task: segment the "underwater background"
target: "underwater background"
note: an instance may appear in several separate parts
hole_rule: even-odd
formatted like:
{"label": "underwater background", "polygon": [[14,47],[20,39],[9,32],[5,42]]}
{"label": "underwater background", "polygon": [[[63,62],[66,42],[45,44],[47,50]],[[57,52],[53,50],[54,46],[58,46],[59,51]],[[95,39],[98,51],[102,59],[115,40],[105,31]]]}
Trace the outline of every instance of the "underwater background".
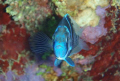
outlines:
{"label": "underwater background", "polygon": [[[120,81],[120,1],[118,0],[0,0],[0,81]],[[29,43],[29,38],[35,34],[37,32],[44,32],[48,37],[52,39],[52,35],[53,35],[59,23],[64,16],[65,14],[69,14],[75,21],[79,26],[85,29],[82,33],[82,37],[81,38],[86,42],[89,47],[89,51],[83,50],[82,50],[78,53],[71,56],[71,57],[75,64],[75,68],[68,65],[65,61],[62,63],[60,67],[56,67],[54,66],[54,62],[56,58],[53,51],[50,51],[43,54],[35,54],[31,51]]]}

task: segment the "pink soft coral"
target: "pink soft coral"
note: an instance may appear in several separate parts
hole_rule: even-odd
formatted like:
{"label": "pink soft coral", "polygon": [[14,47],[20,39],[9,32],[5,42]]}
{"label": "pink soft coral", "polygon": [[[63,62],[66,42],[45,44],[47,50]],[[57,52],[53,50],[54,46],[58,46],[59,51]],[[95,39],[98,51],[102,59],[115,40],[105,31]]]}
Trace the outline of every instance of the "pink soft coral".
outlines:
{"label": "pink soft coral", "polygon": [[108,29],[104,28],[105,20],[104,20],[106,12],[105,9],[107,8],[101,8],[99,5],[96,10],[97,15],[101,17],[99,18],[101,18],[99,23],[98,26],[94,27],[90,27],[90,26],[85,28],[85,29],[82,34],[82,38],[86,41],[91,43],[92,44],[93,44],[98,41],[100,37],[105,36],[107,34],[107,30]]}
{"label": "pink soft coral", "polygon": [[82,34],[82,38],[86,41],[91,43],[92,44],[93,44],[98,41],[99,38],[106,35],[107,31],[107,30],[108,29],[104,28],[104,23],[105,23],[103,19],[101,19],[99,25],[95,27],[88,27],[84,30]]}

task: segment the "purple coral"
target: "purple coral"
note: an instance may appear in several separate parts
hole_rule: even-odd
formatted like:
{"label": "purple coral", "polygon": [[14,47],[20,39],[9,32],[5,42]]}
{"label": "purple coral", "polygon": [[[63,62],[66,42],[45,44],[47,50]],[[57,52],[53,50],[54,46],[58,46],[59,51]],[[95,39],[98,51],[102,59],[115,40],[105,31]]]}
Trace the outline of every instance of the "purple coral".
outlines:
{"label": "purple coral", "polygon": [[[26,73],[25,74],[20,76],[16,75],[11,71],[8,71],[6,74],[6,76],[0,75],[0,81],[44,81],[44,77],[43,79],[42,76],[38,76],[36,75],[37,69],[36,70],[37,66],[35,63],[34,65],[28,66],[28,69],[27,67],[25,71]],[[5,79],[5,77],[6,77],[6,78]]]}
{"label": "purple coral", "polygon": [[[99,38],[106,35],[107,34],[107,30],[108,29],[104,28],[105,20],[104,20],[106,12],[105,9],[107,8],[101,8],[99,5],[96,10],[97,15],[100,16],[100,21],[98,25],[99,26],[94,27],[90,27],[90,26],[85,28],[85,29],[82,34],[82,38],[86,41],[91,43],[92,44],[93,44],[98,41]],[[100,12],[100,13],[99,14],[99,12]]]}

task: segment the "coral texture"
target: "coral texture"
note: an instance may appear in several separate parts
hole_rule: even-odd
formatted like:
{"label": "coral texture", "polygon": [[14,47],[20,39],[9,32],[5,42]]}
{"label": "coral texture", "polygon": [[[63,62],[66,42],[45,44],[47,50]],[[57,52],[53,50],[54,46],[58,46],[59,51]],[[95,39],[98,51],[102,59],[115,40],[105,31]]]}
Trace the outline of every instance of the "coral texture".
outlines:
{"label": "coral texture", "polygon": [[14,72],[10,71],[7,72],[6,75],[7,78],[5,78],[5,76],[0,75],[0,81],[44,81],[44,77],[43,79],[42,76],[38,76],[34,74],[37,72],[36,67],[37,69],[37,65],[33,64],[35,65],[32,65],[25,69],[25,72],[26,74],[20,76],[16,75],[15,74]]}
{"label": "coral texture", "polygon": [[27,64],[29,60],[28,53],[29,55],[29,51],[26,51],[29,49],[28,45],[29,47],[28,42],[29,34],[27,34],[25,29],[23,28],[21,28],[14,24],[16,23],[12,22],[8,24],[5,31],[3,31],[5,32],[1,34],[0,41],[0,51],[1,69],[2,72],[5,73],[9,70],[13,70],[17,71],[16,74],[20,75],[24,73],[24,72],[23,68],[26,67],[26,62]]}
{"label": "coral texture", "polygon": [[[28,41],[29,35],[24,28],[17,25],[12,21],[7,21],[8,20],[10,19],[9,14],[6,19],[7,23],[6,21],[5,23],[6,27],[0,34],[0,72],[1,72],[0,76],[0,80],[3,81],[54,81],[120,81],[120,30],[120,11],[118,5],[113,5],[114,4],[118,4],[115,2],[118,0],[113,0],[110,4],[113,4],[109,6],[110,7],[104,8],[100,8],[108,5],[107,0],[102,1],[99,3],[95,2],[95,6],[90,3],[91,9],[95,9],[96,8],[96,4],[100,6],[97,7],[96,12],[97,16],[99,16],[100,20],[100,24],[95,27],[94,28],[89,26],[90,27],[86,28],[83,34],[85,38],[84,39],[90,43],[88,43],[90,50],[87,51],[83,50],[78,53],[70,57],[74,60],[76,66],[74,68],[69,66],[66,62],[63,62],[60,67],[55,67],[53,66],[55,58],[56,57],[52,55],[51,54],[49,58],[42,60],[40,58],[38,64],[28,65],[33,60],[28,58],[30,53],[28,50],[29,50]],[[72,9],[70,10],[77,8],[74,6],[70,6],[79,1],[79,0],[73,1],[75,0],[69,0],[72,2],[67,2],[68,6],[66,6]],[[54,23],[56,23],[56,21],[54,18],[50,20]],[[1,25],[0,23],[0,28],[4,27],[3,21]],[[48,22],[51,28],[54,25],[50,23],[52,22]],[[105,2],[106,3],[101,6],[100,4],[101,2]],[[89,3],[85,2],[90,0],[84,0],[85,5]],[[65,0],[59,0],[64,2],[61,3],[65,5],[64,1]],[[42,6],[46,7],[46,4],[42,4]],[[98,0],[91,0],[93,1],[100,1]],[[2,14],[4,14],[3,9],[2,10]],[[84,3],[83,5],[83,10],[84,8]],[[4,16],[2,19],[4,19],[5,20]],[[59,4],[60,6],[60,3],[56,3]],[[40,1],[38,0],[37,0],[35,1]],[[47,0],[44,1],[47,2]],[[3,7],[5,8],[6,7],[2,6]],[[27,68],[25,67],[28,66]]]}
{"label": "coral texture", "polygon": [[0,24],[3,24],[1,25],[5,24],[4,25],[7,24],[9,23],[11,19],[10,18],[9,14],[8,14],[4,12],[7,5],[1,5],[0,3]]}
{"label": "coral texture", "polygon": [[82,38],[86,41],[91,43],[92,44],[96,43],[99,39],[101,37],[106,35],[107,33],[107,28],[104,28],[105,20],[106,10],[104,10],[108,7],[104,8],[101,8],[99,5],[96,10],[97,15],[101,18],[100,19],[99,24],[95,27],[89,27],[91,26],[86,27],[82,34]]}
{"label": "coral texture", "polygon": [[[6,12],[9,13],[13,18],[15,22],[16,20],[17,25],[19,23],[29,31],[33,31],[37,29],[41,29],[43,27],[39,25],[42,25],[43,21],[45,21],[46,17],[47,17],[51,14],[51,10],[48,4],[48,0],[41,0],[43,1],[39,0],[18,0],[20,1],[16,0],[12,1],[8,0],[4,2],[4,4],[8,4],[10,5],[6,8]],[[41,4],[42,2],[42,6]]]}
{"label": "coral texture", "polygon": [[101,37],[106,35],[107,31],[106,27],[105,29],[104,26],[105,22],[104,19],[101,19],[99,25],[93,28],[94,27],[89,27],[85,28],[85,29],[82,34],[82,38],[86,41],[91,43],[92,44],[96,43],[99,39]]}
{"label": "coral texture", "polygon": [[73,17],[73,18],[77,23],[80,27],[84,27],[89,26],[94,27],[98,25],[100,19],[99,16],[98,17],[95,11],[97,7],[98,6],[105,7],[109,5],[109,1],[111,0],[73,0],[75,1],[71,0],[61,0],[63,1],[59,0],[52,0],[55,5],[57,6],[56,10],[56,14],[57,14],[63,17],[66,13],[67,13]]}
{"label": "coral texture", "polygon": [[119,52],[120,48],[119,49],[120,45],[120,25],[119,27],[120,20],[116,18],[120,18],[119,10],[112,6],[112,7],[106,9],[107,13],[107,15],[105,17],[105,23],[104,25],[106,29],[107,27],[107,33],[108,31],[107,35],[99,39],[99,41],[93,46],[94,45],[90,45],[90,50],[86,52],[85,51],[81,51],[80,54],[81,54],[86,57],[86,56],[93,55],[95,56],[96,54],[95,61],[92,66],[91,70],[86,73],[88,73],[91,75],[88,77],[92,76],[94,81],[102,80],[103,81],[112,81],[110,80],[118,81],[120,80],[119,75],[120,77],[120,71],[119,67],[120,68],[119,64],[120,60],[120,54],[119,56],[120,50]]}

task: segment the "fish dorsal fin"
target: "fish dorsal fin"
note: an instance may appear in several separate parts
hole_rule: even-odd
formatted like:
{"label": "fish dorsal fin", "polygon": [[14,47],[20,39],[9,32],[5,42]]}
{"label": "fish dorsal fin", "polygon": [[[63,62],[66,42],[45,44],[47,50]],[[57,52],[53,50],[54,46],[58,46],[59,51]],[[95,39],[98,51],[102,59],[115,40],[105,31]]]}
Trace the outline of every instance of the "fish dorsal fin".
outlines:
{"label": "fish dorsal fin", "polygon": [[71,58],[70,57],[66,57],[65,60],[70,66],[74,67],[75,65]]}
{"label": "fish dorsal fin", "polygon": [[82,36],[82,31],[83,33],[84,28],[79,26],[72,17],[68,14],[66,14],[63,18],[59,24],[60,28],[62,26],[66,26],[68,28],[69,32],[69,33],[73,33],[73,30],[76,34],[77,35],[80,37]]}
{"label": "fish dorsal fin", "polygon": [[69,56],[73,56],[72,55],[77,53],[81,51],[82,49],[87,50],[89,50],[89,48],[87,44],[81,39],[79,37],[78,45],[77,46],[73,48]]}
{"label": "fish dorsal fin", "polygon": [[58,26],[59,27],[65,27],[63,26],[67,27],[69,33],[72,33],[72,28],[71,21],[68,14],[66,14],[61,21]]}
{"label": "fish dorsal fin", "polygon": [[54,63],[54,66],[59,66],[62,61],[63,60],[56,59]]}
{"label": "fish dorsal fin", "polygon": [[81,27],[80,29],[80,27],[70,15],[67,16],[70,18],[72,26],[73,27],[76,34],[77,35],[80,37],[81,37],[82,33],[84,29],[84,28]]}

